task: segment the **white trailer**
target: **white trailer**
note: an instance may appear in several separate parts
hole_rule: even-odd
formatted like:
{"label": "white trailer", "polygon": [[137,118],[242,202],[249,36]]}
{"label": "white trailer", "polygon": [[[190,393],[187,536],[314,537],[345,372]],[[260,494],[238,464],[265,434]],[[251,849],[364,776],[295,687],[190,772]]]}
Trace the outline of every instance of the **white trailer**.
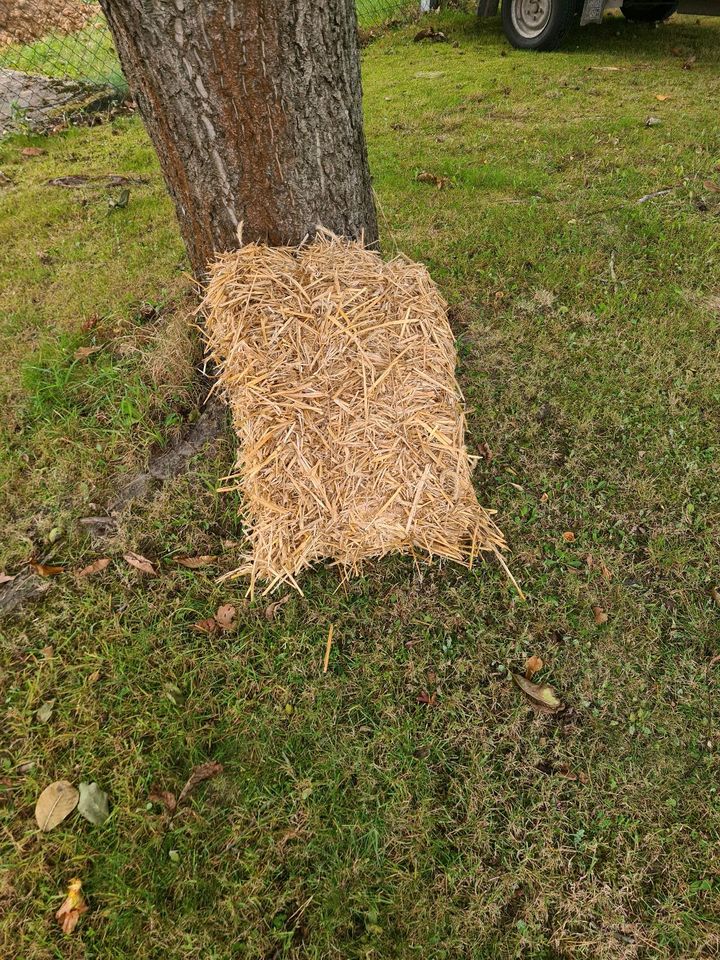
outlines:
{"label": "white trailer", "polygon": [[[622,13],[630,21],[652,23],[664,21],[676,12],[707,16],[720,16],[720,0],[639,0],[560,0],[502,0],[501,13],[503,29],[510,43],[517,48],[533,50],[552,50],[559,46],[571,26],[578,21],[581,26],[601,21],[604,11],[610,7],[620,7]],[[479,16],[496,16],[500,0],[480,0],[477,11]]]}

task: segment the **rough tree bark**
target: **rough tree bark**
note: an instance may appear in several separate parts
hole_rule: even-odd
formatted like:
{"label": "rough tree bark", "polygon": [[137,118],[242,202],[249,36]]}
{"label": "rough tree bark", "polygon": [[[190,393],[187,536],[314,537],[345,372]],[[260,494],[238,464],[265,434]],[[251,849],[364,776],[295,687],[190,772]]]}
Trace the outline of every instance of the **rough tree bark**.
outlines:
{"label": "rough tree bark", "polygon": [[338,233],[375,243],[377,227],[362,124],[361,86],[354,0],[100,0],[114,38],[123,68],[156,149],[171,193],[194,272],[201,277],[213,252],[237,247],[237,226],[243,222],[243,239],[277,244],[299,242],[319,224]]}

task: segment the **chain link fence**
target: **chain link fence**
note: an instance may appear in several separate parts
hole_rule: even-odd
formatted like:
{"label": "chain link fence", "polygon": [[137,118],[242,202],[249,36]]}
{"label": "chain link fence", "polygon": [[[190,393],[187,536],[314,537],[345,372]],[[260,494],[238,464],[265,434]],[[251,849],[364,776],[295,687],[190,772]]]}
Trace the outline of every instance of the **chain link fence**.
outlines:
{"label": "chain link fence", "polygon": [[[58,122],[67,114],[126,94],[127,89],[109,31],[97,0],[0,0],[0,135],[19,128],[38,128]],[[356,0],[360,28],[369,29],[434,5],[434,0]]]}

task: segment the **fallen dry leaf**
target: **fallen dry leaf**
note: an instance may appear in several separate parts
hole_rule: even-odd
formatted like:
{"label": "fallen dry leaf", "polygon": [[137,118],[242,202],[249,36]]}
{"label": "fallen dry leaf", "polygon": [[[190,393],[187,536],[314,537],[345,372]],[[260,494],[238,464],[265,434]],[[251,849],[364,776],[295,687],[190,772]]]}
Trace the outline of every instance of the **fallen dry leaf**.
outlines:
{"label": "fallen dry leaf", "polygon": [[430,694],[424,691],[419,694],[417,698],[417,702],[424,704],[428,706],[435,706],[437,703],[437,692]]}
{"label": "fallen dry leaf", "polygon": [[565,531],[562,536],[564,541],[570,543],[575,541],[575,534],[571,531]]}
{"label": "fallen dry leaf", "polygon": [[57,911],[55,917],[60,923],[63,933],[68,934],[72,933],[76,926],[81,915],[87,911],[88,907],[81,891],[82,885],[81,879],[74,878],[69,881],[66,899]]}
{"label": "fallen dry leaf", "polygon": [[219,607],[215,615],[215,620],[219,628],[224,631],[228,631],[233,629],[236,615],[236,608],[230,604],[226,604]]}
{"label": "fallen dry leaf", "polygon": [[276,618],[281,607],[288,602],[291,598],[290,594],[287,594],[278,600],[270,604],[265,608],[264,613],[265,619],[271,622]]}
{"label": "fallen dry leaf", "polygon": [[0,574],[0,585],[11,582],[15,580],[17,575],[11,575]]}
{"label": "fallen dry leaf", "polygon": [[573,781],[578,781],[583,784],[589,783],[589,778],[584,771],[573,771],[566,763],[561,763],[556,766],[554,772],[567,779]]}
{"label": "fallen dry leaf", "polygon": [[103,571],[109,566],[111,562],[110,558],[100,558],[79,571],[78,576],[85,577],[90,576]]}
{"label": "fallen dry leaf", "polygon": [[144,557],[133,552],[128,552],[130,553],[124,554],[124,558],[128,564],[145,574],[152,576],[156,575],[156,571],[152,563]]}
{"label": "fallen dry leaf", "polygon": [[156,803],[164,807],[167,813],[172,817],[177,807],[177,801],[175,796],[172,792],[161,790],[154,786],[149,793],[148,798],[151,802]]}
{"label": "fallen dry leaf", "polygon": [[217,633],[219,626],[214,617],[212,617],[197,622],[192,625],[194,629],[199,632],[210,634]]}
{"label": "fallen dry leaf", "polygon": [[601,573],[604,579],[609,582],[612,578],[612,574],[611,572],[604,562],[601,561],[600,566]]}
{"label": "fallen dry leaf", "polygon": [[43,703],[39,709],[37,710],[35,715],[38,721],[42,723],[48,723],[52,716],[56,701],[55,697]]}
{"label": "fallen dry leaf", "polygon": [[687,71],[692,70],[694,66],[697,61],[697,57],[693,55],[686,59],[682,66],[682,69]]}
{"label": "fallen dry leaf", "polygon": [[422,171],[417,174],[415,179],[419,182],[432,184],[440,190],[451,184],[450,178],[434,174],[427,171]]}
{"label": "fallen dry leaf", "polygon": [[209,761],[194,768],[186,783],[181,791],[177,801],[178,805],[201,783],[222,773],[224,769],[223,764],[216,761]]}
{"label": "fallen dry leaf", "polygon": [[35,157],[43,155],[46,153],[46,150],[38,147],[26,147],[22,149],[21,154],[24,157]]}
{"label": "fallen dry leaf", "polygon": [[493,452],[486,441],[485,441],[480,444],[479,451],[480,456],[485,459],[488,464],[493,460],[494,456]]}
{"label": "fallen dry leaf", "polygon": [[720,590],[717,586],[713,586],[710,590],[710,597],[716,604],[720,605]]}
{"label": "fallen dry leaf", "polygon": [[720,193],[720,184],[714,181],[710,180],[705,180],[703,184],[704,188],[710,192],[715,193]]}
{"label": "fallen dry leaf", "polygon": [[96,345],[94,346],[86,346],[77,348],[74,353],[74,358],[77,360],[85,359],[103,349],[102,345]]}
{"label": "fallen dry leaf", "polygon": [[46,565],[33,560],[29,561],[29,565],[37,575],[45,578],[58,575],[64,572],[65,568],[60,566]]}
{"label": "fallen dry leaf", "polygon": [[442,32],[437,30],[432,26],[418,32],[414,37],[414,42],[419,42],[427,40],[434,42],[447,42],[447,36]]}
{"label": "fallen dry leaf", "polygon": [[199,569],[206,566],[211,565],[217,562],[218,557],[213,555],[202,555],[204,556],[188,557],[179,557],[175,558],[176,563],[188,569]]}
{"label": "fallen dry leaf", "polygon": [[546,683],[538,684],[534,683],[519,674],[513,673],[513,679],[516,684],[528,698],[538,710],[544,713],[553,714],[560,712],[565,707],[557,696],[553,687]]}
{"label": "fallen dry leaf", "polygon": [[655,94],[655,99],[660,102],[664,102],[670,99],[669,95],[663,94]]}
{"label": "fallen dry leaf", "polygon": [[608,622],[608,614],[602,607],[598,605],[594,605],[592,608],[594,619],[596,625],[601,625]]}
{"label": "fallen dry leaf", "polygon": [[543,660],[537,656],[532,656],[526,661],[525,668],[525,678],[530,681],[534,675],[541,670],[544,665]]}
{"label": "fallen dry leaf", "polygon": [[35,809],[35,817],[39,827],[42,831],[47,832],[51,830],[65,819],[76,808],[79,798],[79,793],[73,785],[66,781],[58,781],[51,784],[43,790],[37,801]]}

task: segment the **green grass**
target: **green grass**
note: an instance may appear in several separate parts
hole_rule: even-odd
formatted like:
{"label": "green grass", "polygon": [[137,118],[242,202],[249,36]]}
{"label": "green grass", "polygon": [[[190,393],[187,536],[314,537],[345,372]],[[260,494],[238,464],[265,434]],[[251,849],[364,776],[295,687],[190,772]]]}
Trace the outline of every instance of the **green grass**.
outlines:
{"label": "green grass", "polygon": [[53,34],[29,44],[20,44],[0,48],[0,66],[32,74],[37,74],[63,80],[77,81],[103,87],[107,86],[126,90],[126,85],[109,31],[103,21],[90,24],[78,32],[69,35]]}
{"label": "green grass", "polygon": [[[374,564],[344,589],[332,569],[317,570],[271,620],[261,602],[245,603],[243,584],[216,585],[215,574],[232,567],[243,535],[233,496],[214,492],[233,460],[225,440],[152,499],[123,515],[117,540],[94,546],[81,523],[175,434],[178,417],[194,405],[185,356],[188,292],[182,249],[150,146],[137,119],[0,144],[0,168],[16,185],[0,189],[0,518],[0,571],[16,573],[33,552],[70,570],[17,618],[1,620],[0,675],[6,712],[2,742],[2,955],[15,958],[414,958],[449,960],[713,957],[720,948],[718,747],[719,611],[709,592],[719,583],[720,197],[705,182],[720,183],[720,21],[681,18],[652,31],[612,18],[572,35],[565,51],[525,56],[507,47],[496,22],[446,14],[439,22],[457,46],[413,44],[411,28],[387,35],[364,51],[366,129],[387,254],[398,248],[426,262],[452,306],[473,450],[486,441],[495,455],[478,466],[477,488],[512,543],[511,565],[529,598],[522,604],[496,566],[427,568],[397,559]],[[41,788],[60,778],[97,781],[110,795],[113,815],[101,828],[72,817],[48,835],[39,835],[31,813]],[[535,653],[569,709],[559,717],[535,716],[507,675]],[[107,190],[65,191],[45,185],[53,175],[109,172],[147,175],[124,209],[109,209]],[[147,799],[152,784],[177,791],[195,763],[222,760],[226,773],[200,788],[171,826]],[[90,906],[73,937],[63,938],[52,918],[73,875],[82,877]],[[238,629],[219,638],[198,634],[191,626],[227,601],[238,606]],[[218,569],[191,573],[172,564],[175,554],[218,554]],[[144,581],[121,560],[129,548],[154,560],[161,575]],[[103,554],[114,558],[106,574],[82,581],[72,573]],[[327,676],[320,673],[325,637],[332,622],[336,639]],[[443,191],[415,179],[421,170],[451,178]],[[56,711],[45,725],[34,714],[51,697]],[[74,351],[95,344],[104,350],[79,362]],[[44,147],[45,156],[21,159],[29,142]],[[435,708],[418,702],[419,694],[438,689]],[[592,606],[606,609],[609,622],[596,626]],[[690,71],[676,48],[698,57]]]}
{"label": "green grass", "polygon": [[[124,91],[127,87],[109,31],[101,17],[97,23],[91,23],[83,29],[71,34],[52,34],[28,44],[18,44],[0,48],[0,66],[32,74],[36,74],[62,80],[76,81],[102,87],[113,87]],[[358,23],[365,28],[380,25],[389,20],[415,13],[418,5],[410,0],[357,0]]]}

